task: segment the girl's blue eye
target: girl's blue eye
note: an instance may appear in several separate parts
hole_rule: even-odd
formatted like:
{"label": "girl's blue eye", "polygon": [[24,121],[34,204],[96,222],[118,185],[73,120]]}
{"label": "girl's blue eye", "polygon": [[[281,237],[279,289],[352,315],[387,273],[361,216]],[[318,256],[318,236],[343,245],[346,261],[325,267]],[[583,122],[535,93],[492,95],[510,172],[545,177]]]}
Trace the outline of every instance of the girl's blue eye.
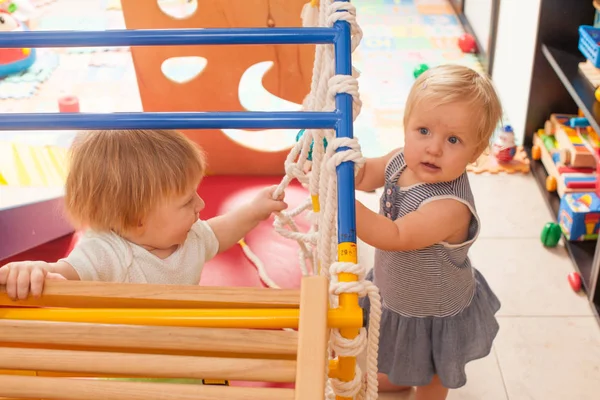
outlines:
{"label": "girl's blue eye", "polygon": [[419,130],[420,134],[425,135],[429,134],[429,130],[426,128],[419,128]]}
{"label": "girl's blue eye", "polygon": [[453,136],[448,139],[448,140],[451,144],[455,144],[459,142],[459,139],[457,137]]}

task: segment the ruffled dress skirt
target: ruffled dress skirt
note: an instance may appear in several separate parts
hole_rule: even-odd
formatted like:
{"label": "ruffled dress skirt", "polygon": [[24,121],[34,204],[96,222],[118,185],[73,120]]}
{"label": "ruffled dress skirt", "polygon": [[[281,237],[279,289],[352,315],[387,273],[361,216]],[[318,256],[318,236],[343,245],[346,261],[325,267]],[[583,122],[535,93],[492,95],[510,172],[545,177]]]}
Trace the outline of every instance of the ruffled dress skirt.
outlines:
{"label": "ruffled dress skirt", "polygon": [[[468,362],[485,357],[490,353],[493,341],[500,329],[495,315],[502,305],[481,273],[474,268],[474,276],[476,280],[476,291],[470,304],[458,315],[447,317],[407,317],[390,310],[383,305],[381,319],[378,358],[378,371],[387,375],[391,383],[400,386],[423,386],[429,384],[434,375],[438,375],[445,388],[455,389],[465,385],[467,380],[464,368]],[[360,301],[367,317],[371,305],[367,296]],[[366,279],[373,281],[372,269]]]}

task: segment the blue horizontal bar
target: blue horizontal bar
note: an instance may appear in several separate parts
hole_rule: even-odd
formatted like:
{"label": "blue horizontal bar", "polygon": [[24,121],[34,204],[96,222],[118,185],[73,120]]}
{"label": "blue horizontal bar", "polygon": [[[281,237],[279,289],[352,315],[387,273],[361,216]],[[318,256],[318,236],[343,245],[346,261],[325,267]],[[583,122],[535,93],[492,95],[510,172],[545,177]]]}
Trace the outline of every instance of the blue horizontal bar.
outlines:
{"label": "blue horizontal bar", "polygon": [[276,129],[334,129],[340,119],[340,114],[336,112],[191,112],[147,112],[123,113],[16,113],[0,114],[0,130],[84,130],[107,129]]}
{"label": "blue horizontal bar", "polygon": [[150,29],[134,30],[80,31],[35,31],[13,32],[0,32],[0,48],[72,47],[127,46],[215,45],[288,44],[321,44],[334,43],[338,33],[335,28],[309,27],[305,28],[223,28],[155,30]]}

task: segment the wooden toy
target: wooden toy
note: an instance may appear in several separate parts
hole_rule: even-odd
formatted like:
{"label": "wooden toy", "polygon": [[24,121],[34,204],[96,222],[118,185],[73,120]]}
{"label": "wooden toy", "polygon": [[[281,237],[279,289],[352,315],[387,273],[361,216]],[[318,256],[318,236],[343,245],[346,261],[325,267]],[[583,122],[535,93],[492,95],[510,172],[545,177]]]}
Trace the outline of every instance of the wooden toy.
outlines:
{"label": "wooden toy", "polygon": [[598,233],[600,226],[600,199],[593,191],[588,193],[568,193],[563,196],[560,203],[558,217],[559,224],[566,239],[572,241],[596,240],[598,237]]}
{"label": "wooden toy", "polygon": [[597,68],[588,60],[578,63],[579,71],[583,74],[589,83],[596,89],[600,85],[600,69]]}
{"label": "wooden toy", "polygon": [[564,151],[561,151],[561,162],[565,165],[569,165],[573,167],[594,168],[596,165],[596,161],[595,154],[590,151],[585,145],[581,136],[579,130],[568,127],[562,127],[558,129],[554,135],[559,147]]}
{"label": "wooden toy", "polygon": [[580,192],[586,192],[593,191],[595,187],[596,175],[594,168],[575,168],[563,165],[561,161],[560,150],[556,148],[557,145],[553,137],[546,135],[542,129],[541,131],[533,135],[532,159],[541,161],[548,175],[546,179],[546,189],[550,192],[556,191],[561,198],[565,193]]}
{"label": "wooden toy", "polygon": [[587,121],[578,115],[566,114],[551,114],[550,118],[546,121],[544,129],[537,132],[533,137],[532,158],[536,160],[541,160],[548,174],[546,181],[546,189],[550,192],[556,191],[561,198],[566,193],[595,191],[597,179],[596,168],[596,154],[589,149],[597,147],[599,142],[597,134],[587,125]]}

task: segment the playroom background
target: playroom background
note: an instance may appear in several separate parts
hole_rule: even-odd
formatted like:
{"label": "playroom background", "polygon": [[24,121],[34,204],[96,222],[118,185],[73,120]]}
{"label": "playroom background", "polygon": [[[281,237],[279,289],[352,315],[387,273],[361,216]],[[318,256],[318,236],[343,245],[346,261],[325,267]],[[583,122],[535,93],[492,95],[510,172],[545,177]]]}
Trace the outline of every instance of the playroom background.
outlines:
{"label": "playroom background", "polygon": [[[493,353],[469,365],[469,385],[451,394],[450,400],[595,399],[600,391],[600,331],[584,289],[591,284],[600,202],[590,189],[576,189],[590,175],[595,181],[596,171],[587,164],[584,178],[570,175],[558,139],[569,132],[569,120],[582,117],[551,66],[538,67],[548,61],[536,56],[531,80],[535,86],[531,100],[510,98],[505,107],[515,109],[514,103],[539,103],[539,119],[527,117],[526,135],[534,142],[530,161],[520,134],[511,135],[511,115],[507,113],[493,143],[507,146],[510,162],[502,162],[493,149],[468,168],[483,228],[471,260],[487,277],[504,304],[500,312],[501,331]],[[147,48],[54,48],[23,51],[16,56],[22,68],[0,78],[0,113],[34,113],[34,112],[202,111],[203,110],[297,111],[309,89],[313,49],[281,52],[253,49],[241,64],[229,49],[211,49],[200,56],[191,51],[165,48],[153,55]],[[364,156],[377,156],[403,144],[402,122],[405,100],[416,75],[425,69],[442,63],[464,64],[479,71],[484,69],[469,35],[467,35],[452,4],[455,0],[353,0],[365,36],[353,56],[354,64],[362,72],[359,79],[363,110],[354,125]],[[0,132],[0,265],[11,260],[35,259],[54,261],[68,253],[78,238],[59,215],[66,156],[75,131]],[[202,185],[208,205],[204,219],[233,206],[256,187],[279,182],[284,158],[299,132],[293,130],[190,132],[212,154],[210,175]],[[151,0],[0,0],[0,6],[22,23],[21,30],[104,30],[149,27],[145,7]],[[308,0],[157,0],[161,20],[179,28],[193,14],[200,15],[202,26],[294,26],[300,25],[300,11]],[[282,287],[297,287],[300,271],[292,261],[297,245],[275,234],[271,225],[260,226],[246,241],[264,261],[270,277]],[[264,286],[254,267],[237,247],[207,264],[201,285]],[[547,16],[563,7],[555,1],[519,2],[519,11],[504,17],[515,20],[511,37],[515,42],[528,42],[524,31],[534,26],[534,19],[524,19],[532,3],[542,3]],[[496,64],[513,64],[519,72],[503,79],[500,73],[494,79],[503,96],[512,85],[518,86],[526,56],[497,51]],[[579,57],[561,58],[556,52],[555,64],[568,63],[568,70],[577,80],[578,65],[584,58],[575,47],[568,50]],[[0,75],[15,54],[0,49]],[[360,262],[372,263],[372,248],[359,246]],[[377,194],[357,194],[364,202],[377,209]],[[594,8],[591,0],[572,2],[588,4],[583,12],[592,23]],[[552,21],[571,21],[573,32],[560,35],[578,35],[575,18],[551,18]],[[583,89],[587,81],[576,81],[575,87],[593,99],[593,88]],[[290,199],[304,198],[299,186],[289,188]],[[561,140],[570,152],[574,145],[569,138]],[[569,12],[584,10],[584,6],[569,7]],[[595,304],[600,309],[600,290]]]}

